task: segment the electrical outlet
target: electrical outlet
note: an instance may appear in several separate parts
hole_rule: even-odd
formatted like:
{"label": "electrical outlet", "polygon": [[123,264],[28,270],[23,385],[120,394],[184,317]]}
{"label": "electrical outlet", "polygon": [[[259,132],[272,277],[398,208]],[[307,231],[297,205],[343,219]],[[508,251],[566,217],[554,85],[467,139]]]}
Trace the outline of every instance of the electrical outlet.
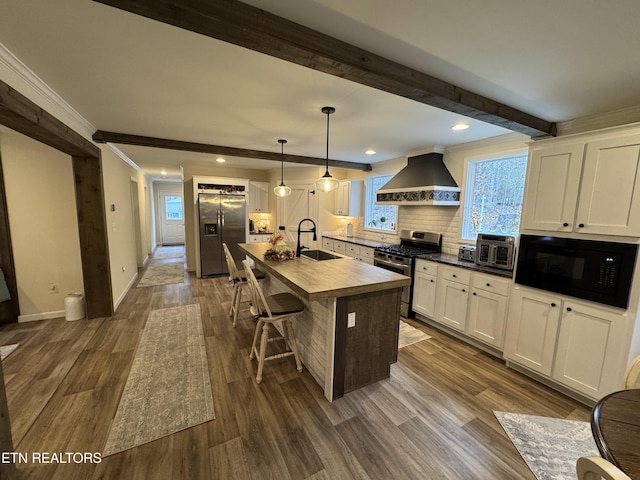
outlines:
{"label": "electrical outlet", "polygon": [[57,284],[53,283],[49,283],[48,286],[49,293],[52,294],[58,293],[58,288]]}

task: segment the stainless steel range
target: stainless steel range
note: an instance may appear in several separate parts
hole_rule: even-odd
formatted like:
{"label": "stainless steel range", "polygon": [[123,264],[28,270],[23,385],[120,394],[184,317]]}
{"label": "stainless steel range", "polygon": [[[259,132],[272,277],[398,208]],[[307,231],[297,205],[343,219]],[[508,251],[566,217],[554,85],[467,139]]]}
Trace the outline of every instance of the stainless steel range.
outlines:
{"label": "stainless steel range", "polygon": [[[401,230],[400,235],[401,243],[398,245],[393,245],[385,247],[377,247],[374,252],[374,265],[398,273],[405,275],[410,277],[413,283],[415,264],[415,258],[421,255],[432,253],[440,253],[442,245],[442,235],[437,233],[406,230]],[[401,315],[405,317],[413,317],[413,311],[411,310],[412,296],[412,285],[403,287],[402,294]]]}

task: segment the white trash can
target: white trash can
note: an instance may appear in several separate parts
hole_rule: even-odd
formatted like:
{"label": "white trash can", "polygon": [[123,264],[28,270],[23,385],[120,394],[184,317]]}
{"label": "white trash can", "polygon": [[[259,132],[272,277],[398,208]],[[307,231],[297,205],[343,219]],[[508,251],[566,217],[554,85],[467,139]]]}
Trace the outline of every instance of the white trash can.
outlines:
{"label": "white trash can", "polygon": [[73,321],[85,318],[85,312],[84,297],[82,293],[77,292],[75,293],[70,293],[66,296],[64,300],[65,314],[65,319],[68,321]]}

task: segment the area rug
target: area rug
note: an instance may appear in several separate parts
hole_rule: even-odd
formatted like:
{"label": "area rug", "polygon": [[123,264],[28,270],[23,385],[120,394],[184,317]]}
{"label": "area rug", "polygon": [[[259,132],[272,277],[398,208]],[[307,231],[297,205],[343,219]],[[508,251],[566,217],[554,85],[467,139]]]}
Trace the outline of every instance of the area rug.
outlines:
{"label": "area rug", "polygon": [[590,424],[587,422],[493,411],[496,417],[527,464],[538,480],[576,480],[576,462],[579,457],[586,456],[600,456],[592,435]]}
{"label": "area rug", "polygon": [[0,346],[0,359],[3,360],[7,357],[18,348],[19,344],[20,343],[17,343],[8,345],[2,346]]}
{"label": "area rug", "polygon": [[180,283],[184,283],[184,266],[183,261],[179,263],[171,263],[155,265],[149,265],[146,270],[137,287],[145,287],[163,285]]}
{"label": "area rug", "polygon": [[155,251],[152,256],[155,259],[180,258],[185,256],[184,252],[186,248],[183,246],[167,246],[163,247],[158,247]]}
{"label": "area rug", "polygon": [[418,329],[413,327],[404,321],[400,320],[399,340],[398,344],[398,348],[402,348],[407,346],[418,342],[424,340],[431,338],[431,337]]}
{"label": "area rug", "polygon": [[151,311],[141,337],[125,387],[108,435],[103,454],[105,456],[117,453],[214,419],[215,415],[199,304],[183,306]]}

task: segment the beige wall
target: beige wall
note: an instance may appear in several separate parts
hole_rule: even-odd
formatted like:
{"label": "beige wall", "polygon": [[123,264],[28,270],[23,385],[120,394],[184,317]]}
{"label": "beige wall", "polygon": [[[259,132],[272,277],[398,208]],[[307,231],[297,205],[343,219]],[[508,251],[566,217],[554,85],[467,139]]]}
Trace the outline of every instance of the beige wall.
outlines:
{"label": "beige wall", "polygon": [[[3,165],[13,251],[16,271],[21,321],[64,316],[64,297],[67,293],[83,291],[83,284],[71,157],[17,133],[0,133],[0,153]],[[49,283],[57,285],[57,292],[49,293]]]}
{"label": "beige wall", "polygon": [[[13,131],[3,131],[0,135],[0,153],[3,164],[20,308],[20,321],[64,317],[64,295],[73,292],[83,292],[83,283],[71,157]],[[138,195],[140,207],[140,235],[148,237],[148,202],[145,198],[146,178],[106,147],[101,145],[107,226],[113,299],[116,308],[137,276],[136,241],[132,201],[131,178],[138,180]],[[57,293],[49,293],[49,283],[57,285]],[[147,239],[141,239],[143,245],[148,244]],[[110,210],[113,203],[115,211]]]}
{"label": "beige wall", "polygon": [[[112,292],[115,306],[119,305],[127,291],[137,277],[136,235],[131,195],[131,177],[138,178],[138,172],[122,160],[107,146],[101,145],[106,216],[112,283]],[[111,205],[115,205],[115,211],[111,211]],[[142,188],[139,181],[139,189]]]}

